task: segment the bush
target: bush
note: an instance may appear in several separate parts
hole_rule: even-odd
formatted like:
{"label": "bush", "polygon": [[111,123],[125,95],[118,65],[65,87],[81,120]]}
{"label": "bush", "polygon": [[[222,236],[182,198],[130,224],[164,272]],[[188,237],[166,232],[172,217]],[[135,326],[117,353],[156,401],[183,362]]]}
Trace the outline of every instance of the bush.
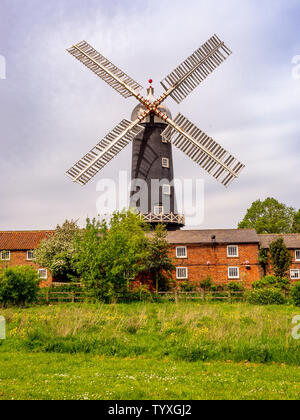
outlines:
{"label": "bush", "polygon": [[30,303],[36,302],[39,289],[39,278],[36,270],[29,266],[21,266],[17,267],[11,268],[6,268],[3,272],[0,277],[0,302],[4,305],[10,304],[15,305],[24,305]]}
{"label": "bush", "polygon": [[282,293],[277,289],[274,289],[266,288],[264,289],[256,289],[249,292],[248,291],[247,297],[247,301],[252,304],[261,305],[281,305],[285,303],[286,302],[284,297]]}
{"label": "bush", "polygon": [[188,282],[184,282],[180,284],[180,290],[183,292],[192,292],[196,291],[196,285],[192,283]]}
{"label": "bush", "polygon": [[300,306],[300,282],[298,282],[294,284],[291,290],[291,295],[293,302],[295,305],[296,306]]}
{"label": "bush", "polygon": [[82,285],[81,287],[79,283],[72,283],[72,282],[68,284],[67,283],[63,283],[54,287],[52,285],[51,289],[52,291],[57,292],[80,292],[84,291],[84,287]]}
{"label": "bush", "polygon": [[269,275],[264,277],[260,280],[253,283],[253,286],[252,284],[253,289],[258,289],[273,288],[283,290],[289,290],[290,288],[290,280],[286,278],[277,278],[279,277]]}
{"label": "bush", "polygon": [[245,286],[244,288],[243,284],[236,282],[230,282],[229,284],[228,282],[227,288],[229,291],[234,292],[241,292],[245,291]]}
{"label": "bush", "polygon": [[214,285],[214,284],[210,276],[207,277],[207,278],[200,283],[201,288],[206,291],[211,291]]}
{"label": "bush", "polygon": [[123,291],[113,298],[113,301],[120,303],[143,302],[153,302],[153,297],[151,291],[145,286],[140,286],[140,287],[127,291]]}

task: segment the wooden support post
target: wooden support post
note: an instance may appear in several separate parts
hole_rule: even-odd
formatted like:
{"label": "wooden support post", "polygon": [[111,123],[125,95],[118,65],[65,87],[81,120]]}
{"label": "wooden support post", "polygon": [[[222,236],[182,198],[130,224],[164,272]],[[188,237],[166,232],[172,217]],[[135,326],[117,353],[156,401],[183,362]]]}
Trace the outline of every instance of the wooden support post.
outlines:
{"label": "wooden support post", "polygon": [[203,302],[205,302],[205,290],[203,289],[201,290],[202,298]]}
{"label": "wooden support post", "polygon": [[49,301],[49,289],[47,289],[46,292],[46,302],[48,305]]}
{"label": "wooden support post", "polygon": [[175,289],[175,303],[177,306],[178,302],[178,291],[179,290]]}
{"label": "wooden support post", "polygon": [[76,292],[72,291],[72,303],[75,303],[75,293]]}
{"label": "wooden support post", "polygon": [[228,294],[228,299],[229,303],[232,303],[232,299],[231,292],[229,289]]}

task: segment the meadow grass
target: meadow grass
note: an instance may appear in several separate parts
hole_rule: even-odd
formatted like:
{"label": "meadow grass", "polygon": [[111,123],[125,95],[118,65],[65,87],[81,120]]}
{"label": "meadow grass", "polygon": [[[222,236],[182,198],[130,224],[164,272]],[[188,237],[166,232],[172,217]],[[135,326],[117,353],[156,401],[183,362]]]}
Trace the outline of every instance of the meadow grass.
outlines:
{"label": "meadow grass", "polygon": [[24,308],[12,308],[0,310],[0,314],[7,319],[7,339],[0,342],[0,399],[215,399],[300,399],[300,341],[292,338],[292,319],[300,310],[292,306],[274,306],[262,307],[245,304],[212,303],[208,304],[182,302],[177,305],[170,303],[159,304],[143,303],[113,305],[91,304],[70,304]]}
{"label": "meadow grass", "polygon": [[162,360],[137,358],[112,358],[79,354],[73,355],[50,354],[2,353],[0,357],[0,400],[18,399],[59,400],[65,399],[84,400],[171,400],[218,400],[222,399],[231,400],[292,400],[299,399],[300,391],[300,368],[292,366],[220,362],[204,363],[200,362],[192,363],[167,359]]}
{"label": "meadow grass", "polygon": [[10,351],[57,353],[80,353],[120,357],[135,357],[142,356],[160,359],[167,357],[174,360],[195,361],[229,361],[239,362],[246,361],[260,363],[273,362],[300,365],[299,341],[292,339],[292,317],[300,313],[297,308],[290,306],[278,306],[262,307],[243,304],[206,304],[182,303],[178,305],[170,304],[139,304],[101,305],[75,304],[2,310],[1,314],[6,318],[8,326],[7,339],[0,344],[0,353]]}

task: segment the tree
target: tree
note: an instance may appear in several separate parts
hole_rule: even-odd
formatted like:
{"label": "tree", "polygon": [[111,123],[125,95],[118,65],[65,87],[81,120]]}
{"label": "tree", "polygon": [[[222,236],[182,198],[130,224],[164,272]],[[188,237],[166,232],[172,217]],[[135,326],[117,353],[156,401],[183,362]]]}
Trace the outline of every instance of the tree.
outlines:
{"label": "tree", "polygon": [[264,201],[256,200],[248,210],[242,222],[239,223],[238,228],[241,229],[250,229],[252,228],[256,230],[258,234],[270,234],[291,233],[293,230],[293,224],[296,212],[294,208],[289,207],[273,198],[268,198]]}
{"label": "tree", "polygon": [[258,260],[263,270],[263,271],[265,277],[267,273],[268,259],[268,250],[264,248],[261,248],[259,251],[259,253]]}
{"label": "tree", "polygon": [[151,278],[154,282],[157,291],[164,291],[168,290],[172,277],[172,271],[176,270],[172,262],[172,260],[169,256],[169,244],[167,240],[167,231],[163,225],[157,225],[153,234],[150,238],[149,251],[149,255],[146,264],[146,272],[148,272]]}
{"label": "tree", "polygon": [[299,209],[297,213],[295,213],[293,221],[292,232],[295,233],[300,233],[300,211]]}
{"label": "tree", "polygon": [[35,260],[39,265],[49,269],[55,278],[60,281],[67,281],[76,274],[76,273],[72,265],[72,258],[74,247],[73,243],[76,235],[79,231],[79,228],[76,222],[66,220],[62,226],[57,226],[55,234],[41,241],[39,248],[35,251]]}
{"label": "tree", "polygon": [[111,286],[106,280],[106,273],[103,255],[105,246],[104,245],[108,229],[105,221],[100,222],[95,219],[91,220],[87,219],[85,229],[77,233],[74,240],[74,250],[72,258],[72,262],[75,269],[82,282],[90,295],[100,300],[104,299],[110,294]]}
{"label": "tree", "polygon": [[271,260],[275,276],[281,279],[287,276],[288,271],[292,262],[292,256],[290,252],[285,245],[283,238],[279,238],[270,244],[270,250]]}
{"label": "tree", "polygon": [[105,221],[97,222],[95,219],[92,221],[87,220],[86,228],[75,238],[75,250],[73,261],[77,271],[89,291],[99,300],[110,301],[111,298],[123,294],[130,289],[131,282],[135,280],[138,274],[146,269],[145,261],[148,261],[149,255],[149,240],[146,236],[147,225],[138,215],[130,211],[121,213],[115,212],[108,226]]}

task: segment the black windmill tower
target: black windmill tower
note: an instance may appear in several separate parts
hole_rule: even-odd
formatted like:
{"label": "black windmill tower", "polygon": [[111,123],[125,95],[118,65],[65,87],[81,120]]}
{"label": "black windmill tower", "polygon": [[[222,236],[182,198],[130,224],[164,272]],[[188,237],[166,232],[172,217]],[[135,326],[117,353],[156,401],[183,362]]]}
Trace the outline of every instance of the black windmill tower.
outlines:
{"label": "black windmill tower", "polygon": [[172,150],[172,145],[174,145],[219,181],[226,187],[236,178],[244,167],[235,157],[181,114],[173,120],[170,111],[163,103],[167,97],[171,97],[179,104],[203,81],[221,64],[228,58],[231,52],[215,34],[160,83],[166,91],[159,99],[155,98],[151,79],[147,99],[138,93],[144,88],[114,65],[84,41],[71,47],[68,51],[82,63],[126,98],[134,96],[139,102],[132,114],[131,120],[124,119],[88,153],[67,172],[74,182],[85,185],[124,148],[133,141],[131,204],[144,216],[145,220],[153,225],[160,223],[166,224],[169,230],[175,230],[184,226],[184,216],[177,214],[176,204]]}

